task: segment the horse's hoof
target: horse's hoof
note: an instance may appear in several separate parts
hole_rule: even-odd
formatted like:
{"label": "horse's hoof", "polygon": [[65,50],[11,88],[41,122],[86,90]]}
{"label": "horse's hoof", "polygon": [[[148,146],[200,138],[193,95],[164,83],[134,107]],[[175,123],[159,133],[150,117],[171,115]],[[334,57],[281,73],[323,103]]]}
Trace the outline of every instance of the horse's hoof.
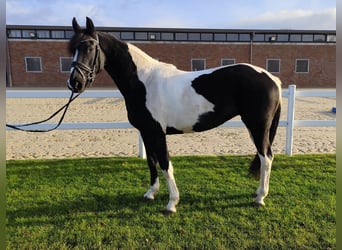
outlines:
{"label": "horse's hoof", "polygon": [[173,211],[167,210],[166,209],[161,212],[166,216],[170,216],[177,213],[175,212],[177,211]]}
{"label": "horse's hoof", "polygon": [[154,198],[145,197],[144,195],[143,200],[143,201],[147,202],[151,202],[154,201]]}
{"label": "horse's hoof", "polygon": [[263,202],[259,203],[261,202],[256,202],[256,201],[253,203],[254,207],[264,207],[265,205],[265,203]]}

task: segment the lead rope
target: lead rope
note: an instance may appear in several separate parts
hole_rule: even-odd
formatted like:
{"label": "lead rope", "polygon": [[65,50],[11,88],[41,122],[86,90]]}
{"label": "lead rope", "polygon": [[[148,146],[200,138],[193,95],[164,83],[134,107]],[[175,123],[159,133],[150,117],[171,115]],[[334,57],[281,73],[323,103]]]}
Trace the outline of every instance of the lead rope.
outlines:
{"label": "lead rope", "polygon": [[[61,124],[67,111],[70,104],[73,101],[80,95],[80,93],[75,96],[74,97],[74,93],[72,92],[67,103],[49,117],[48,118],[41,121],[39,121],[31,123],[17,125],[7,124],[6,122],[6,127],[8,127],[16,130],[28,132],[48,132],[57,129]],[[31,126],[34,125],[41,124],[50,120],[63,110],[64,109],[63,113],[59,121],[56,126],[50,129],[43,130],[37,129],[38,130],[28,129],[24,129],[23,127]]]}

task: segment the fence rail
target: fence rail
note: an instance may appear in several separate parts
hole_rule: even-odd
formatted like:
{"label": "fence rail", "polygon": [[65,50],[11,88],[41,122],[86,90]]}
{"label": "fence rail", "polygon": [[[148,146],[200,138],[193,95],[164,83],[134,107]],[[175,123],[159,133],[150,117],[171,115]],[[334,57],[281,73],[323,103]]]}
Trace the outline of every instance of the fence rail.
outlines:
{"label": "fence rail", "polygon": [[[292,155],[293,141],[293,131],[294,127],[336,127],[336,120],[294,120],[295,108],[295,101],[296,97],[336,97],[336,90],[296,90],[296,85],[289,85],[288,89],[282,91],[282,97],[288,98],[287,116],[286,120],[281,120],[279,123],[279,127],[286,127],[286,132],[285,153],[288,155]],[[6,98],[69,98],[71,92],[67,90],[16,90],[8,89],[6,92]],[[133,128],[129,122],[77,122],[73,123],[64,123],[57,129],[62,130],[93,129],[122,129]],[[118,90],[88,90],[78,97],[81,98],[123,98],[121,94]],[[228,121],[219,127],[245,127],[242,121]],[[33,129],[47,129],[52,127],[57,124],[47,123],[45,124],[36,125],[29,127]],[[145,158],[145,151],[141,137],[139,137],[139,156]],[[7,130],[11,130],[9,127]]]}

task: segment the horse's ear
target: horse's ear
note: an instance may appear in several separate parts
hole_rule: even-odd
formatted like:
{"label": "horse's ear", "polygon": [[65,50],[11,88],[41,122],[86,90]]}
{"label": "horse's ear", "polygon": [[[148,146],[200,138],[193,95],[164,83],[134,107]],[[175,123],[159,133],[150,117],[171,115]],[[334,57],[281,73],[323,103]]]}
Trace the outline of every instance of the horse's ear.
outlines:
{"label": "horse's ear", "polygon": [[86,17],[86,30],[89,35],[91,35],[95,33],[95,28],[92,20],[88,17]]}
{"label": "horse's ear", "polygon": [[80,33],[81,29],[81,28],[77,22],[75,16],[72,21],[72,23],[73,29],[75,33]]}

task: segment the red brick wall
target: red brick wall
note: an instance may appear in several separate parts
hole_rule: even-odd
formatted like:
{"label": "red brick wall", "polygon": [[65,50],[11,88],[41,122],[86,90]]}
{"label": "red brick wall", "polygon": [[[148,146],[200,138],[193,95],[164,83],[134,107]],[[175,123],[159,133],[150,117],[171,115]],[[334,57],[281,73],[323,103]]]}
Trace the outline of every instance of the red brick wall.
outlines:
{"label": "red brick wall", "polygon": [[[310,45],[306,44],[286,45],[279,45],[274,44],[270,45],[253,45],[253,63],[262,67],[266,67],[266,58],[281,59],[280,66],[280,74],[274,74],[280,77],[284,86],[291,84],[295,84],[299,87],[336,87],[336,46],[331,44],[323,45]],[[295,73],[295,65],[296,59],[309,59],[309,73]]]}
{"label": "red brick wall", "polygon": [[[281,59],[280,66],[280,73],[276,75],[281,78],[284,87],[290,84],[295,84],[299,87],[335,87],[336,77],[336,44],[268,44],[254,43],[252,49],[252,63],[264,68],[266,67],[266,59]],[[70,56],[67,50],[67,41],[9,40],[9,47],[12,84],[13,87],[65,87],[69,74],[60,72],[60,57],[66,57]],[[147,42],[145,43],[136,43],[137,46],[153,57],[165,62],[175,64],[179,69],[186,70],[191,70],[191,58],[201,58],[206,59],[206,67],[208,68],[220,66],[222,58],[235,58],[237,63],[244,62],[250,62],[251,54],[250,44],[246,43],[177,43]],[[41,57],[43,72],[39,73],[27,73],[25,67],[25,57]],[[96,87],[107,86],[105,87],[113,86],[113,82],[105,71],[98,75],[94,84]],[[309,59],[309,73],[295,73],[295,59]]]}
{"label": "red brick wall", "polygon": [[[14,87],[23,87],[36,86],[53,87],[60,86],[64,83],[65,84],[69,74],[60,72],[60,57],[65,57],[70,56],[66,48],[66,42],[46,41],[9,41],[9,47],[10,59],[12,83]],[[42,65],[42,73],[34,73],[26,72],[25,63],[25,57],[41,57]]]}

